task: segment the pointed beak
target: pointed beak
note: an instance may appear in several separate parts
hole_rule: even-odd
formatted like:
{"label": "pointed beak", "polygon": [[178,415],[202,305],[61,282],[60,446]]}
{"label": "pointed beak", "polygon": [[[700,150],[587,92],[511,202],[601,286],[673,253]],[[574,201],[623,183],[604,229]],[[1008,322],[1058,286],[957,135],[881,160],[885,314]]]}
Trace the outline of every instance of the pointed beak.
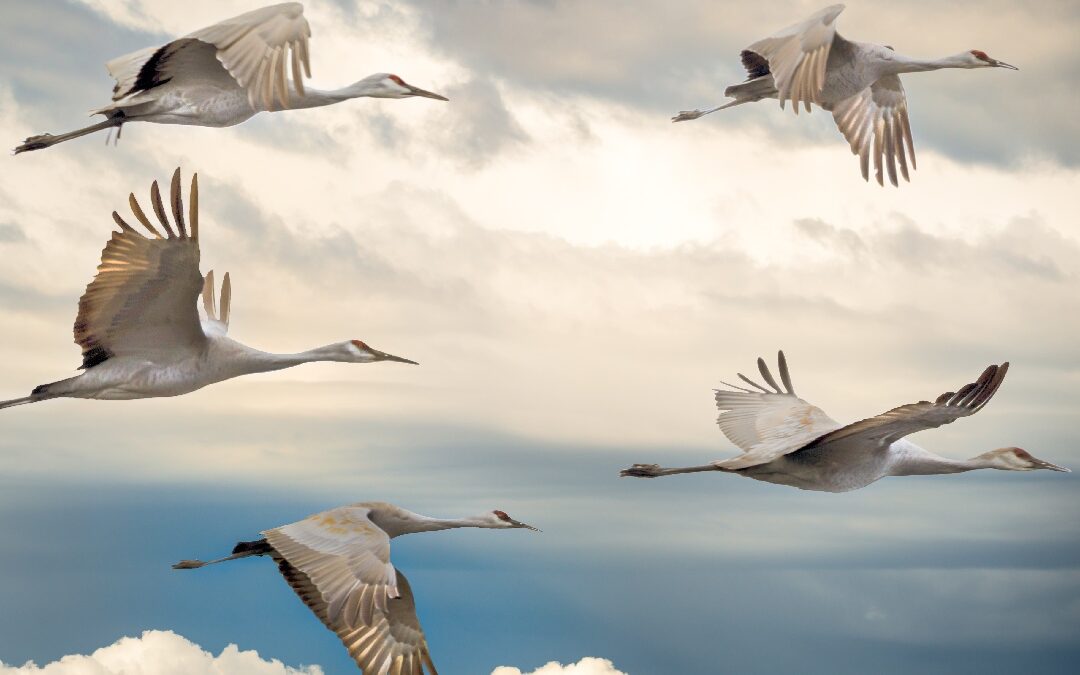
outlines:
{"label": "pointed beak", "polygon": [[376,354],[379,361],[391,361],[405,363],[415,365],[420,365],[416,362],[408,359],[372,349],[371,351]]}
{"label": "pointed beak", "polygon": [[1018,71],[1019,68],[1007,63],[995,60],[993,63],[993,67],[999,67]]}
{"label": "pointed beak", "polygon": [[1041,460],[1035,460],[1036,467],[1040,469],[1044,469],[1061,472],[1071,472],[1071,470],[1067,468],[1060,466]]}
{"label": "pointed beak", "polygon": [[449,99],[441,95],[406,84],[406,86],[411,96],[416,96],[429,98],[444,101],[449,101]]}
{"label": "pointed beak", "polygon": [[518,528],[527,529],[532,531],[543,532],[539,529],[524,523],[511,519],[511,523]]}

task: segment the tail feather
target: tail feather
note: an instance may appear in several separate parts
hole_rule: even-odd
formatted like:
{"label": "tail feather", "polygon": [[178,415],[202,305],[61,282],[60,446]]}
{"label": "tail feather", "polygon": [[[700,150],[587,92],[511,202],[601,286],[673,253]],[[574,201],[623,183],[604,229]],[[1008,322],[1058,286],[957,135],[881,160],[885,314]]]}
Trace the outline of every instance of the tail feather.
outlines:
{"label": "tail feather", "polygon": [[738,84],[727,87],[725,91],[725,96],[735,98],[745,102],[757,101],[766,98],[775,98],[778,94],[772,75],[769,74]]}
{"label": "tail feather", "polygon": [[270,555],[274,550],[265,538],[260,540],[245,542],[238,542],[234,547],[232,551],[233,555],[243,554],[248,555]]}

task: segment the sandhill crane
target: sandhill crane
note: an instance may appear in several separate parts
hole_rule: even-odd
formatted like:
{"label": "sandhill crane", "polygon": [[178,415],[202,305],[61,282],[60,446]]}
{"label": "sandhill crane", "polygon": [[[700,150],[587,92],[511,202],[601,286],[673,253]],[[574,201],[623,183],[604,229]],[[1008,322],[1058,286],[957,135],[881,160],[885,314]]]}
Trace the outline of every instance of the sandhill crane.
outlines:
{"label": "sandhill crane", "polygon": [[905,93],[899,78],[900,74],[951,68],[969,69],[994,67],[1018,70],[1015,66],[991,58],[983,51],[971,50],[936,60],[915,59],[896,53],[892,47],[846,40],[836,32],[835,22],[845,5],[837,4],[823,9],[805,20],[751,45],[741,53],[742,64],[748,72],[748,81],[726,88],[725,95],[736,100],[712,108],[684,111],[672,118],[673,122],[692,120],[713,112],[764,99],[778,99],[782,109],[789,100],[796,115],[801,104],[808,113],[813,103],[830,112],[854,154],[859,155],[863,178],[868,180],[871,154],[874,161],[876,181],[883,186],[883,168],[893,186],[897,185],[897,161],[904,180],[909,180],[908,164],[915,169],[915,157]]}
{"label": "sandhill crane", "polygon": [[326,627],[335,632],[365,675],[422,675],[425,664],[432,675],[436,673],[416,612],[411,587],[403,574],[390,561],[390,540],[400,535],[467,527],[498,529],[538,529],[510,518],[505,512],[497,510],[465,519],[441,519],[426,517],[384,502],[362,502],[318,513],[298,522],[263,531],[261,540],[237,543],[231,555],[213,561],[185,560],[172,565],[174,569],[190,569],[251,556],[271,556],[289,585]]}
{"label": "sandhill crane", "polygon": [[[98,271],[81,298],[74,328],[75,342],[82,347],[84,374],[36,387],[29,396],[0,402],[1,408],[63,397],[118,400],[182,395],[220,381],[247,374],[274,371],[309,362],[324,361],[367,363],[379,361],[416,362],[376,350],[359,340],[345,341],[294,354],[273,354],[253,349],[227,337],[231,303],[231,282],[227,272],[222,282],[220,310],[216,302],[213,272],[209,271],[204,279],[199,270],[200,261],[197,174],[191,178],[189,222],[185,224],[178,167],[172,177],[170,206],[176,228],[169,223],[156,180],[151,187],[151,204],[165,234],[150,222],[132,193],[128,199],[135,217],[153,237],[142,236],[114,211],[112,217],[122,231],[114,233],[104,249]],[[196,304],[201,293],[207,320],[200,321]]]}
{"label": "sandhill crane", "polygon": [[759,480],[811,490],[841,492],[859,489],[883,477],[958,473],[977,469],[1070,471],[1065,468],[1038,459],[1018,447],[1000,448],[967,460],[953,460],[932,453],[903,438],[909,434],[936,428],[980,411],[997,391],[1008,369],[1008,363],[988,366],[977,381],[941,395],[932,403],[926,401],[900,406],[882,414],[844,426],[794,393],[784,353],[778,354],[782,391],[762,358],[758,359],[759,372],[772,391],[739,373],[739,377],[757,391],[723,383],[735,391],[715,390],[715,402],[721,412],[717,423],[728,439],[743,451],[743,455],[697,467],[663,468],[654,464],[635,464],[620,475],[646,478],[704,471],[731,472]]}
{"label": "sandhill crane", "polygon": [[341,89],[326,91],[304,86],[303,75],[311,77],[308,42],[311,32],[300,3],[290,2],[261,8],[218,23],[158,47],[147,48],[110,60],[105,66],[116,81],[111,103],[90,113],[105,115],[105,121],[64,134],[32,136],[15,149],[15,153],[41,149],[103,129],[117,128],[117,139],[123,124],[136,121],[214,127],[234,126],[263,111],[275,111],[326,106],[357,97],[393,98],[424,97],[446,101],[446,97],[412,86],[394,74],[376,73]]}

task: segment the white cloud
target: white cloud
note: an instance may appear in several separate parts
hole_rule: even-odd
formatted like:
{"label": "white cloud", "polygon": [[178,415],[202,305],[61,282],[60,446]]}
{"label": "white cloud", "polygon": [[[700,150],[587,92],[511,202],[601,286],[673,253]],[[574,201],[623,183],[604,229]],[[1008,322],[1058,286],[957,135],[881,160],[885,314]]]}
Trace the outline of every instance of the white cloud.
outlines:
{"label": "white cloud", "polygon": [[31,662],[19,667],[6,665],[0,662],[0,675],[323,675],[320,666],[288,667],[276,659],[264,660],[253,650],[242,651],[232,643],[215,656],[181,636],[169,631],[148,630],[139,638],[123,637],[113,644],[99,649],[88,655],[68,655],[41,668]]}
{"label": "white cloud", "polygon": [[501,666],[492,671],[492,675],[626,675],[623,671],[617,670],[610,660],[592,657],[586,657],[574,664],[563,665],[553,661],[527,674],[515,667]]}

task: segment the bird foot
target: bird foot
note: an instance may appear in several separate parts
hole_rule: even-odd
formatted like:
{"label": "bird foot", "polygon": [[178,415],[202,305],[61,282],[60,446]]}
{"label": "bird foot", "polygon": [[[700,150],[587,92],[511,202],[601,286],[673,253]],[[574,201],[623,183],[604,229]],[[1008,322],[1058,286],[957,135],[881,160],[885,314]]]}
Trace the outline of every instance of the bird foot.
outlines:
{"label": "bird foot", "polygon": [[619,475],[622,477],[654,478],[662,475],[662,468],[656,464],[633,464],[630,468],[622,470]]}
{"label": "bird foot", "polygon": [[172,569],[196,569],[205,566],[205,562],[197,560],[182,560],[172,565]]}
{"label": "bird foot", "polygon": [[673,122],[687,121],[696,119],[702,116],[702,111],[698,110],[691,111],[682,111],[677,115],[671,118],[672,123]]}
{"label": "bird foot", "polygon": [[41,149],[49,147],[54,144],[56,137],[51,134],[46,133],[29,137],[20,145],[14,151],[14,155],[23,152]]}

